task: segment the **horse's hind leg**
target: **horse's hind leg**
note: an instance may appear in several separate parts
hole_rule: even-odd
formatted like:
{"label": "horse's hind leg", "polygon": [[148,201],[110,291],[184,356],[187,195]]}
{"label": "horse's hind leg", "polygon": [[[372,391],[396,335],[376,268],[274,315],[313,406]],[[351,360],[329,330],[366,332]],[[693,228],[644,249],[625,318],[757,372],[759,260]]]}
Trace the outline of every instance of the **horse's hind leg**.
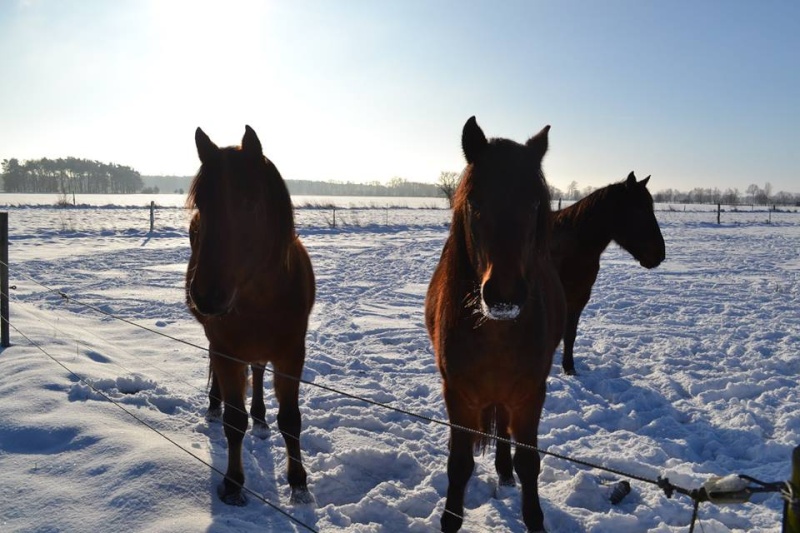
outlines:
{"label": "horse's hind leg", "polygon": [[223,418],[225,435],[228,445],[228,465],[225,478],[218,488],[219,497],[225,504],[241,506],[246,504],[246,499],[242,491],[244,484],[244,474],[242,464],[242,441],[248,425],[248,417],[245,406],[246,365],[221,357],[212,357],[212,369],[218,381],[225,404]]}
{"label": "horse's hind leg", "polygon": [[251,365],[252,377],[252,394],[250,414],[253,421],[253,425],[252,434],[261,438],[266,438],[269,432],[268,425],[265,418],[266,412],[264,397],[264,376],[265,370],[264,365],[259,363]]}
{"label": "horse's hind leg", "polygon": [[582,309],[575,310],[570,308],[567,313],[563,342],[562,368],[565,375],[576,375],[574,359],[574,344],[577,334],[577,328]]}
{"label": "horse's hind leg", "polygon": [[[538,477],[540,470],[540,458],[538,452],[518,445],[513,458],[514,467],[519,478],[521,487],[522,510],[523,520],[529,532],[544,532],[544,518],[539,499],[538,490]],[[542,394],[532,404],[511,414],[511,430],[517,443],[536,447],[539,421],[544,401],[544,386],[542,386]]]}
{"label": "horse's hind leg", "polygon": [[291,491],[291,503],[309,503],[314,500],[307,488],[307,475],[302,463],[300,442],[301,418],[299,407],[299,385],[304,359],[304,351],[299,356],[291,361],[274,362],[275,373],[274,378],[274,388],[279,407],[277,419],[278,427],[282,434],[285,442],[287,454],[287,476]]}
{"label": "horse's hind leg", "polygon": [[[448,485],[445,509],[441,519],[441,531],[446,532],[454,532],[460,529],[463,523],[464,503],[464,497],[466,486],[474,470],[473,446],[475,441],[475,436],[468,432],[455,428],[451,428],[448,460],[447,465]],[[478,414],[461,405],[454,395],[445,390],[445,400],[451,424],[477,429]]]}

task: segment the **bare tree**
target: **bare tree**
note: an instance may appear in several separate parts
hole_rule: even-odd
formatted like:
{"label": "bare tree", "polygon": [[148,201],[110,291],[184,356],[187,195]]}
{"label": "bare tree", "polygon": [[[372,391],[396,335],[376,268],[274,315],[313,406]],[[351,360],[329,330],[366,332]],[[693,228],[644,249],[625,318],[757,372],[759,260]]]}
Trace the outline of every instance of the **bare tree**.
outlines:
{"label": "bare tree", "polygon": [[449,207],[453,207],[454,194],[461,178],[458,172],[442,171],[440,174],[437,184],[438,189],[442,192],[448,201]]}
{"label": "bare tree", "polygon": [[749,197],[750,197],[752,203],[756,203],[756,198],[759,194],[760,193],[760,189],[757,184],[752,184],[747,187],[746,192]]}
{"label": "bare tree", "polygon": [[579,200],[579,194],[578,185],[577,181],[572,180],[567,188],[566,195],[569,200]]}

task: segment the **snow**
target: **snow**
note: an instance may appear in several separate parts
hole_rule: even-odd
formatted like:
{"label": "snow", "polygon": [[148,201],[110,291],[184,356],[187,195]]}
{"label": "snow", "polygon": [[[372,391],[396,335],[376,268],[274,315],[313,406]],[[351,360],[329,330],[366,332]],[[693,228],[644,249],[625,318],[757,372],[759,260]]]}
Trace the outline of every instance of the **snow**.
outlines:
{"label": "snow", "polygon": [[[149,234],[149,208],[94,204],[65,210],[3,198],[11,225],[11,346],[0,353],[0,531],[305,531],[280,513],[252,496],[243,508],[222,505],[215,493],[228,456],[221,424],[205,421],[207,366],[204,333],[184,307],[183,278],[188,257],[187,212],[174,206],[156,210],[156,230]],[[667,260],[650,272],[613,244],[605,253],[593,296],[582,317],[575,348],[578,377],[563,376],[557,351],[540,429],[541,448],[649,479],[665,476],[681,488],[698,488],[711,478],[743,473],[770,482],[789,478],[791,450],[800,443],[800,313],[800,213],[726,212],[717,226],[715,212],[665,208],[657,213],[667,246]],[[446,420],[438,373],[424,326],[424,293],[447,233],[447,210],[404,208],[345,209],[335,229],[320,208],[297,208],[298,229],[313,261],[318,283],[301,394],[303,456],[315,504],[290,505],[283,442],[275,423],[277,406],[267,377],[268,437],[245,436],[243,458],[248,487],[298,520],[320,531],[373,532],[437,532],[446,490],[447,428],[331,391],[335,389],[437,420]],[[551,532],[685,532],[691,519],[692,501],[681,494],[669,499],[656,486],[631,479],[631,493],[615,506],[607,500],[620,476],[545,455],[539,484],[546,525]],[[492,450],[479,457],[466,495],[464,531],[522,531],[518,488],[497,487]],[[776,495],[759,495],[741,505],[700,505],[699,524],[705,532],[780,531],[782,500]]]}

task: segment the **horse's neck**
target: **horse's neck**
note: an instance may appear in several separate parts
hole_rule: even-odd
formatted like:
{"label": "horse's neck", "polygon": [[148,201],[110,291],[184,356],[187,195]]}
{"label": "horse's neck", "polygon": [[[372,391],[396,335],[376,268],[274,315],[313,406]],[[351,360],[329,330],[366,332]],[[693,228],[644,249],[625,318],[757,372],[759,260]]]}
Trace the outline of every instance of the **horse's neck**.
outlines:
{"label": "horse's neck", "polygon": [[592,198],[588,197],[563,210],[557,222],[557,233],[563,233],[562,238],[567,237],[578,241],[583,248],[597,253],[598,257],[612,241],[612,218],[611,205],[607,197],[599,198]]}

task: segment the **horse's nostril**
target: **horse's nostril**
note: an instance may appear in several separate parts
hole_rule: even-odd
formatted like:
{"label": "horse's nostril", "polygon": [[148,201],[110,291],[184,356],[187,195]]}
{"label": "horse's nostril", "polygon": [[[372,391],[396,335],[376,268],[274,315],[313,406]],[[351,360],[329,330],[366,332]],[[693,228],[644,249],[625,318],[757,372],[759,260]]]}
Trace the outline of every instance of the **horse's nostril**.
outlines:
{"label": "horse's nostril", "polygon": [[215,286],[211,287],[209,291],[201,291],[197,290],[197,285],[192,281],[189,286],[189,298],[195,310],[200,314],[204,316],[218,316],[227,313],[230,303],[224,292],[219,287]]}
{"label": "horse's nostril", "polygon": [[521,278],[514,283],[505,285],[500,283],[494,278],[491,278],[482,285],[481,296],[482,300],[481,307],[483,314],[489,318],[500,320],[509,320],[517,318],[527,298],[527,286]]}

